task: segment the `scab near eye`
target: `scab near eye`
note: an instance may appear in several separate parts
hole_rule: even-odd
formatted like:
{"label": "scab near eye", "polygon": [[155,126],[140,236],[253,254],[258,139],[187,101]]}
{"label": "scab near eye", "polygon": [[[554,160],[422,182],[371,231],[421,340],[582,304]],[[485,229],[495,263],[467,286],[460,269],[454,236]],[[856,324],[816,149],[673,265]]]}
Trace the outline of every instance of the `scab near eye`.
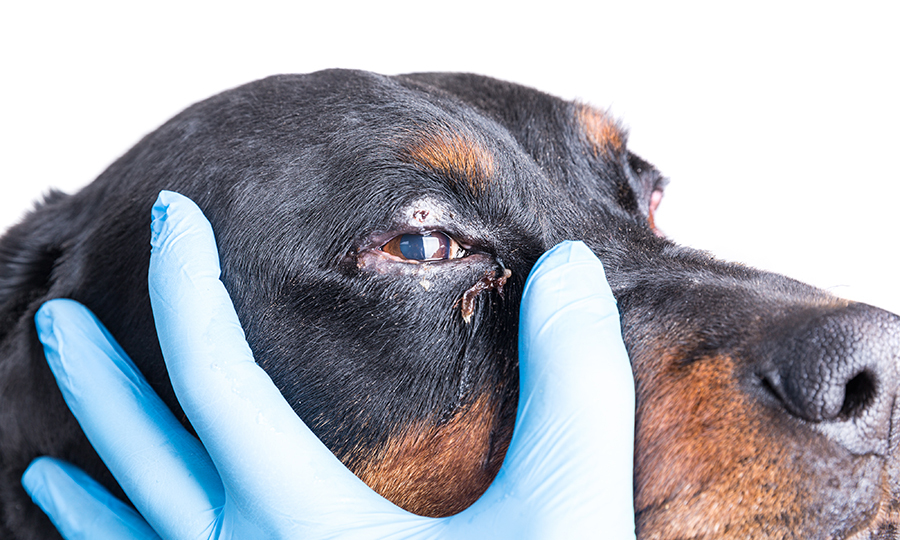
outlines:
{"label": "scab near eye", "polygon": [[457,242],[444,233],[436,232],[419,234],[406,234],[395,237],[381,248],[384,252],[399,258],[414,261],[432,261],[452,259],[461,257],[465,254]]}

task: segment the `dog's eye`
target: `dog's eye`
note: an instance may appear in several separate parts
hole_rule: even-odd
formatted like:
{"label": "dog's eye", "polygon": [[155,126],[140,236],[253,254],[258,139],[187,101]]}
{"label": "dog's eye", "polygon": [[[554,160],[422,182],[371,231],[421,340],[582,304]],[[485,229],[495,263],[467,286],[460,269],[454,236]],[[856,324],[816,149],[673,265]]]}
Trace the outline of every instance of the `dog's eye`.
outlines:
{"label": "dog's eye", "polygon": [[396,237],[380,248],[386,253],[402,259],[418,261],[430,261],[452,259],[463,257],[465,253],[458,243],[447,235],[439,232],[432,232],[421,234],[405,234]]}

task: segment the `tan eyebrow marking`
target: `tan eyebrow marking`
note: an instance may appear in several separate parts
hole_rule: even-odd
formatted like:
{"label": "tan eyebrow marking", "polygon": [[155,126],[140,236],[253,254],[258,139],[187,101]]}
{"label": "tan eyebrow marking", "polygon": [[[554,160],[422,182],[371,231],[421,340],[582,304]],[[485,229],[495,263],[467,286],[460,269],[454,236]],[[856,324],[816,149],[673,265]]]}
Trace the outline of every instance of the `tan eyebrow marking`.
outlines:
{"label": "tan eyebrow marking", "polygon": [[615,119],[605,111],[601,111],[585,104],[578,104],[576,111],[576,119],[592,149],[595,156],[604,156],[608,157],[624,150],[626,137],[624,131]]}
{"label": "tan eyebrow marking", "polygon": [[494,156],[474,136],[458,131],[451,131],[441,128],[434,130],[424,130],[416,134],[414,141],[406,147],[404,156],[407,160],[424,168],[449,177],[454,180],[468,185],[473,192],[480,192],[484,190],[494,174]]}

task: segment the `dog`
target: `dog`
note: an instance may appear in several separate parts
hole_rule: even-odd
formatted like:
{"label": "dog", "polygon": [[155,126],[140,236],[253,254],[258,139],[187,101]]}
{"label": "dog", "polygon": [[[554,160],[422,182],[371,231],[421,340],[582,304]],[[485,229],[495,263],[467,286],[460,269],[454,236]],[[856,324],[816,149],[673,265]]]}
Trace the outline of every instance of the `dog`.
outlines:
{"label": "dog", "polygon": [[0,241],[0,536],[17,540],[57,538],[52,526],[19,486],[21,473],[35,456],[52,455],[77,464],[124,498],[62,401],[37,340],[32,317],[42,302],[59,296],[79,300],[99,316],[172,410],[183,417],[167,378],[154,329],[147,292],[149,210],[162,188],[192,197],[215,228],[225,282],[259,364],[267,371],[301,418],[353,472],[386,498],[419,515],[444,516],[463,510],[486,489],[501,465],[511,437],[517,404],[517,321],[525,278],[540,254],[564,239],[583,240],[603,261],[620,310],[624,338],[632,361],[637,393],[634,496],[639,539],[900,539],[900,466],[896,429],[900,317],[869,306],[850,302],[785,277],[722,261],[664,238],[654,226],[654,215],[667,179],[626,147],[627,133],[609,114],[585,104],[564,101],[533,89],[472,74],[423,73],[390,77],[356,71],[333,70],[304,75],[279,75],[233,89],[190,107],[138,143],[94,182],[73,195],[52,192]]}

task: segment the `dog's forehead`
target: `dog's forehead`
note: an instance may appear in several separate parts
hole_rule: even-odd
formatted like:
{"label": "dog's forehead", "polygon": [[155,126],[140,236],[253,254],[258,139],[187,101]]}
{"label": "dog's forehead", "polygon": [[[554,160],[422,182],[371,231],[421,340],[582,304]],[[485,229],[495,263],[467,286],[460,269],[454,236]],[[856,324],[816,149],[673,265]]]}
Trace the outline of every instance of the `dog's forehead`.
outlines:
{"label": "dog's forehead", "polygon": [[[416,170],[466,196],[482,198],[511,189],[531,192],[527,199],[533,200],[584,191],[588,200],[598,198],[590,192],[600,188],[609,200],[622,190],[601,185],[623,168],[626,133],[608,113],[582,103],[569,102],[528,88],[492,80],[485,84],[452,85],[453,78],[413,84],[403,77],[392,78],[368,73],[336,70],[296,77],[280,76],[252,83],[214,102],[225,110],[205,110],[214,116],[227,115],[253,145],[262,155],[252,157],[255,162],[272,158],[287,164],[305,163],[322,178],[333,178],[342,185],[349,185],[347,172],[359,170],[363,185],[374,172]],[[233,126],[215,120],[210,123],[232,148]],[[241,123],[242,118],[255,119],[251,124]]]}
{"label": "dog's forehead", "polygon": [[[344,71],[263,80],[214,99],[200,110],[204,134],[223,159],[198,158],[198,170],[209,173],[211,183],[221,176],[224,166],[239,160],[252,164],[253,172],[240,171],[239,190],[248,196],[233,198],[227,214],[260,225],[260,236],[274,229],[281,235],[295,234],[291,245],[317,244],[313,229],[338,236],[325,257],[331,261],[354,240],[398,227],[413,231],[419,223],[402,215],[425,195],[445,205],[453,213],[429,211],[429,228],[455,231],[468,239],[490,242],[514,234],[548,246],[564,238],[599,239],[615,220],[639,218],[640,198],[643,194],[629,172],[625,133],[608,113],[581,103],[567,101],[523,87],[493,81],[487,85],[405,84],[402,79]],[[238,240],[247,233],[235,232]]]}

